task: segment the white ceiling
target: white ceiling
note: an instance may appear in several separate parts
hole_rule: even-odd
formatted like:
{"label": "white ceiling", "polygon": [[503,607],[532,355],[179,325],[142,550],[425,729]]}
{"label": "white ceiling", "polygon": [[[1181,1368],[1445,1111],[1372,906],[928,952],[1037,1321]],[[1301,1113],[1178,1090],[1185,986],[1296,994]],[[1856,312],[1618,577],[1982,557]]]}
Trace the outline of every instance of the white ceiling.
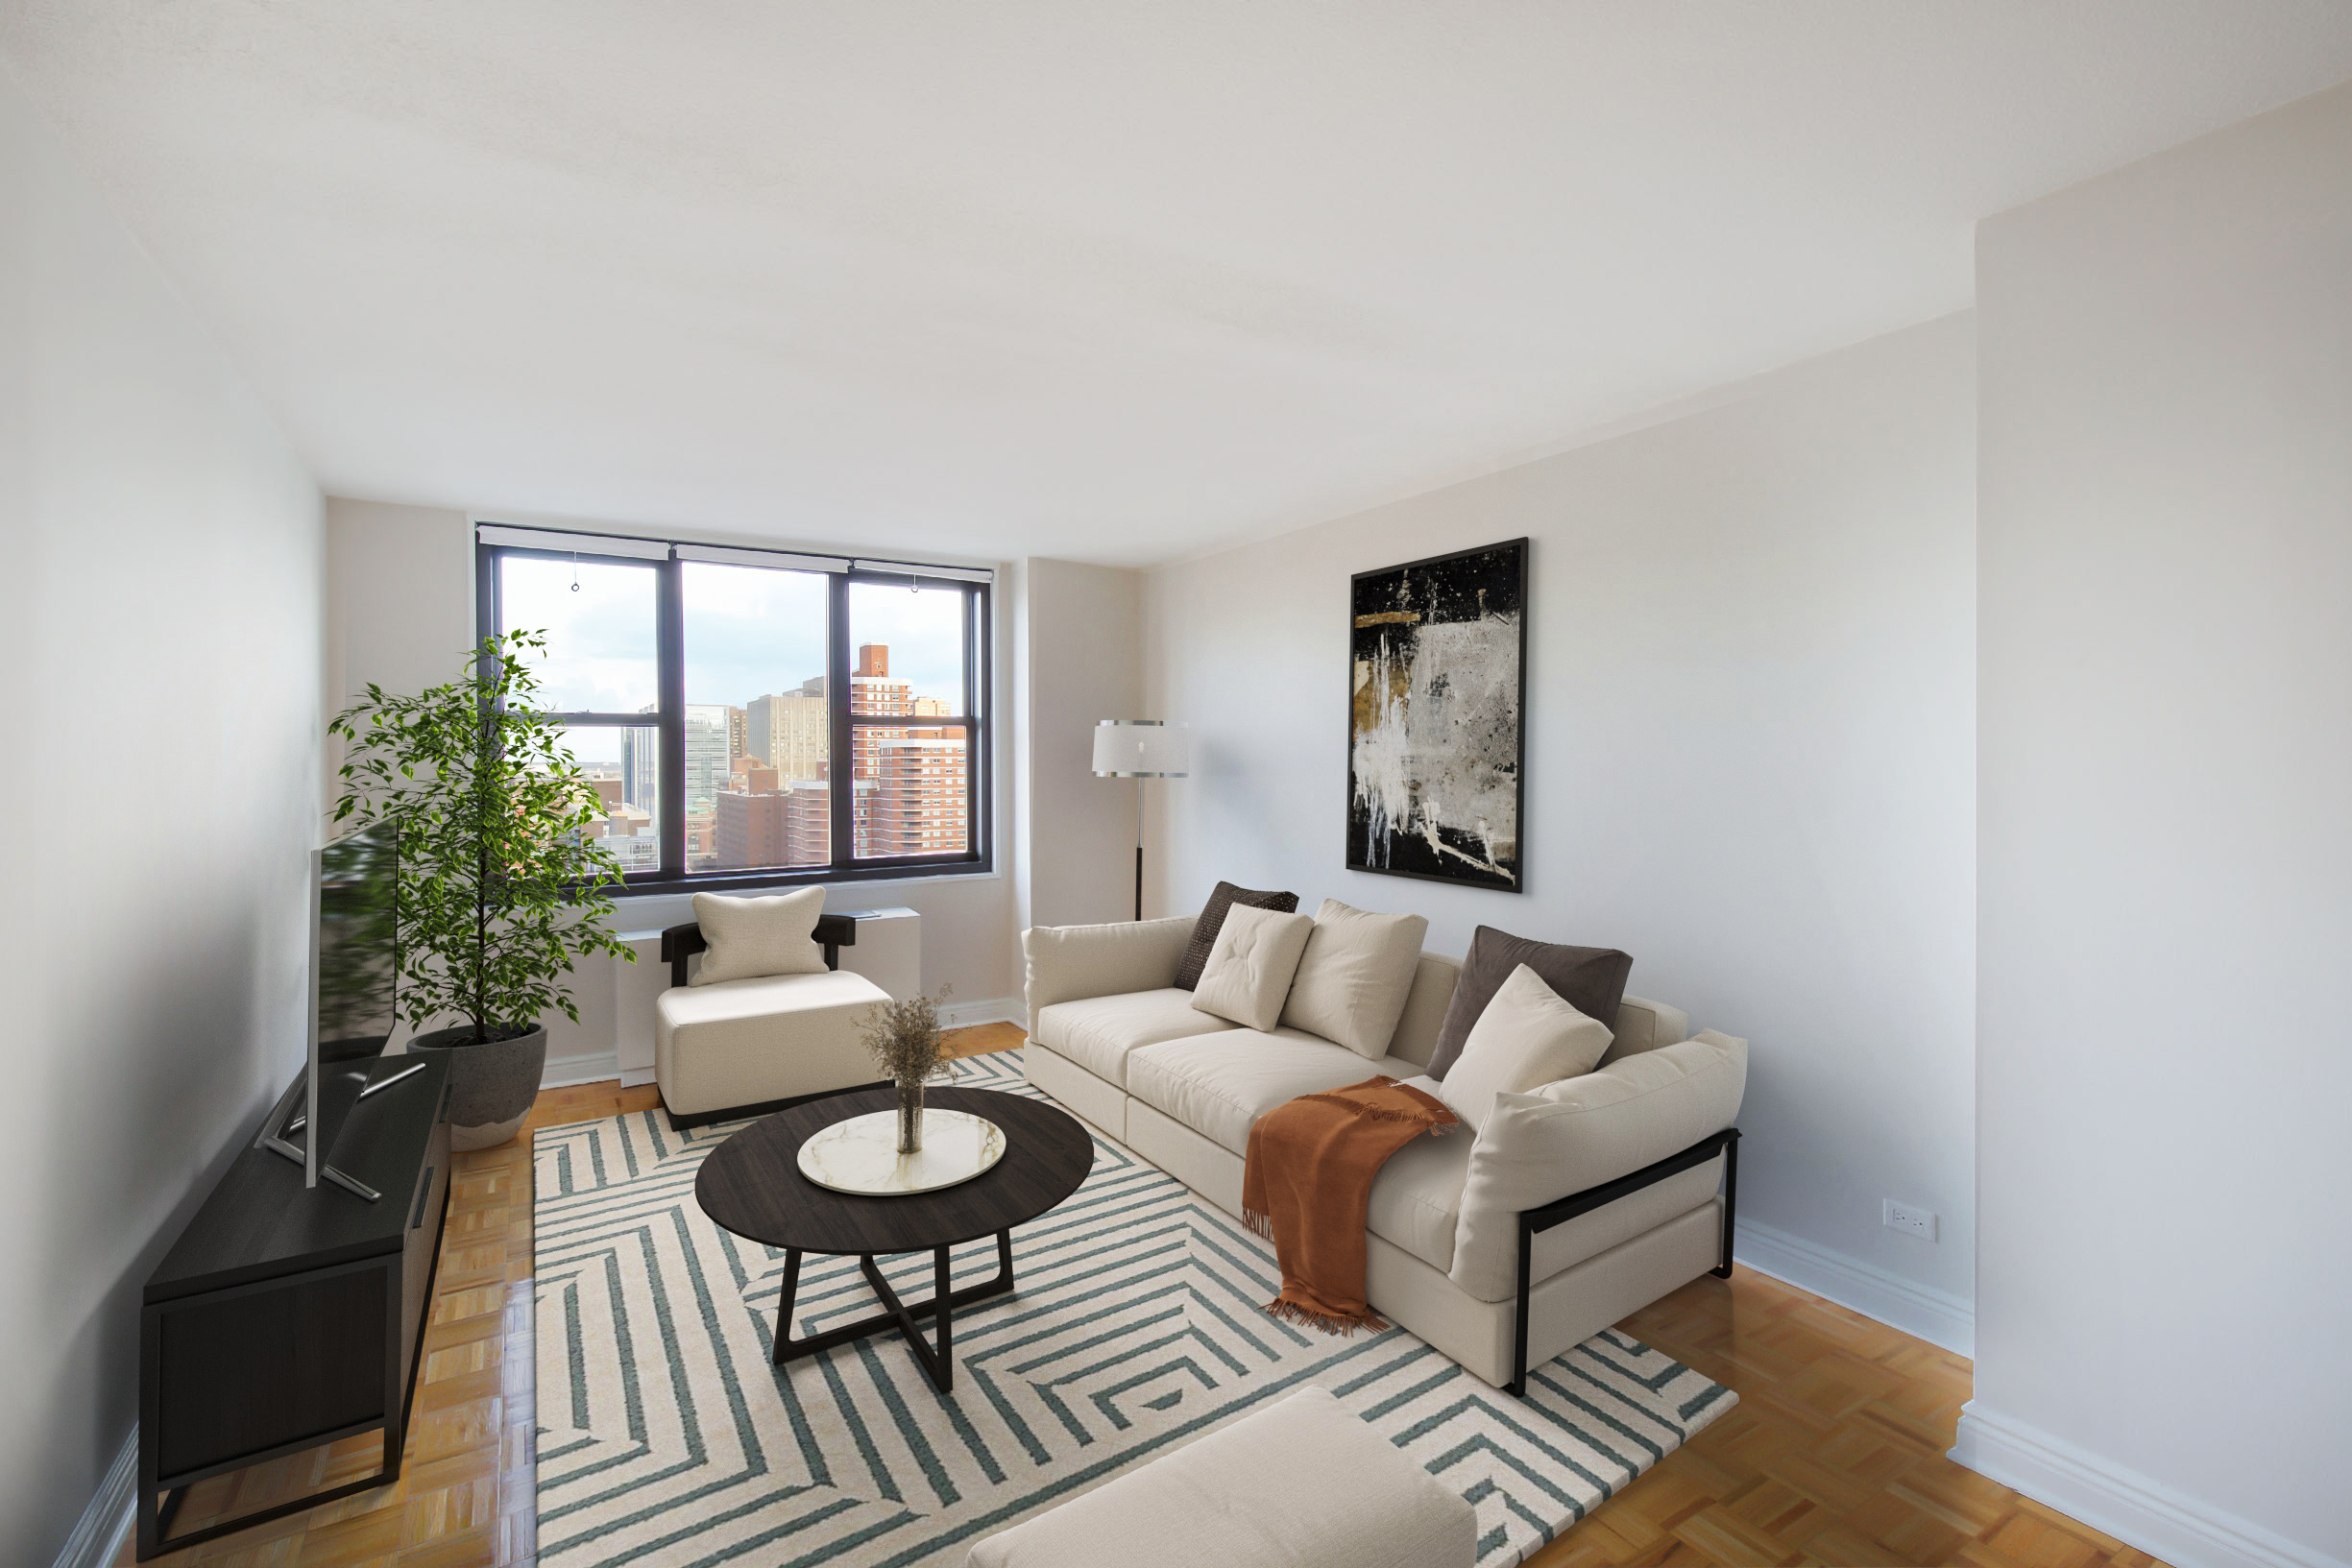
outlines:
{"label": "white ceiling", "polygon": [[0,49],[167,272],[210,319],[330,493],[983,557],[1040,554],[1129,564],[1165,560],[1444,483],[1666,400],[1970,303],[1972,220],[2352,75],[2352,7],[2329,0],[1816,0],[1811,3],[995,0],[985,5],[759,0],[0,0]]}

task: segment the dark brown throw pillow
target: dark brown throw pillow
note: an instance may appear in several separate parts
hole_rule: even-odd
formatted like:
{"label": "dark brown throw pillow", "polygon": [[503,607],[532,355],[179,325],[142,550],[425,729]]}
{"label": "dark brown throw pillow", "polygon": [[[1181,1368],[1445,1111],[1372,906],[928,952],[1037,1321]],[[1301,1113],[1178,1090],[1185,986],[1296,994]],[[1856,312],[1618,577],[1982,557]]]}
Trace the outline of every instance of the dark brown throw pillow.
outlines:
{"label": "dark brown throw pillow", "polygon": [[1231,905],[1238,904],[1283,913],[1296,913],[1298,896],[1290,892],[1249,890],[1221,880],[1212,892],[1197,921],[1188,945],[1180,960],[1174,985],[1184,990],[1195,990]]}
{"label": "dark brown throw pillow", "polygon": [[1443,1020],[1427,1072],[1430,1077],[1442,1080],[1461,1052],[1473,1025],[1503,982],[1523,963],[1566,1002],[1612,1030],[1633,960],[1621,951],[1541,943],[1482,926],[1476,929],[1461,976]]}

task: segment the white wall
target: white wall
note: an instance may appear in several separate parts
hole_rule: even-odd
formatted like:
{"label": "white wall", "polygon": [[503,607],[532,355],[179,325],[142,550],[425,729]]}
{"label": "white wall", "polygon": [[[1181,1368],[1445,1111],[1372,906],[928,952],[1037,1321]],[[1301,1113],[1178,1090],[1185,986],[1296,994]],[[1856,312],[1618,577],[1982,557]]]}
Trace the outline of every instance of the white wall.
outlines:
{"label": "white wall", "polygon": [[1961,1455],[2087,1520],[2181,1563],[2352,1561],[2352,1171],[2344,1131],[2352,1096],[2352,86],[2219,133],[1984,223],[1978,236],[1982,395],[1979,1170],[1979,1351]]}
{"label": "white wall", "polygon": [[[1631,987],[1754,1043],[1739,1195],[1746,1251],[1772,1269],[1948,1342],[1966,1343],[1972,1245],[1973,326],[1964,315],[1911,329],[1776,374],[1631,434],[1313,529],[1149,574],[1147,691],[1152,707],[1196,726],[1196,777],[1168,788],[1164,847],[1176,891],[1158,908],[1194,908],[1217,878],[1429,917],[1433,949],[1461,953],[1479,922],[1546,940],[1619,946],[1635,956]],[[1349,573],[1523,534],[1532,537],[1523,896],[1344,871]],[[1889,1195],[1941,1215],[1938,1244],[1884,1229],[1879,1205]]]}
{"label": "white wall", "polygon": [[306,1024],[307,856],[319,826],[321,511],[317,491],[274,425],[0,68],[0,819],[9,829],[7,892],[0,906],[0,1069],[18,1109],[0,1149],[0,1560],[49,1562],[132,1430],[135,1412],[138,1286],[263,1109],[302,1065]]}
{"label": "white wall", "polygon": [[1020,897],[1015,925],[1074,925],[1133,918],[1137,781],[1099,778],[1091,770],[1093,731],[1100,718],[1158,716],[1142,712],[1142,575],[1139,571],[1043,559],[1023,562],[1024,608],[1018,640],[1020,712],[1014,742],[1022,751]]}
{"label": "white wall", "polygon": [[[356,501],[329,498],[329,680],[348,702],[372,680],[391,690],[411,692],[456,677],[474,636],[473,524],[461,511]],[[842,883],[828,892],[833,908],[906,905],[923,914],[923,986],[932,993],[950,987],[953,1015],[960,1020],[1013,1016],[1021,988],[1010,880],[1002,869],[982,876]],[[606,1073],[618,1049],[608,1023],[580,1027],[551,1014],[547,1081],[567,1082]],[[620,929],[659,927],[691,918],[688,901],[677,894],[621,898],[614,925]],[[1000,726],[995,748],[998,821],[1007,824],[1013,811],[1006,754],[1013,743]],[[1000,602],[993,712],[1008,712],[1011,683],[1005,657],[1004,606]],[[583,979],[584,993],[610,994],[608,976]]]}

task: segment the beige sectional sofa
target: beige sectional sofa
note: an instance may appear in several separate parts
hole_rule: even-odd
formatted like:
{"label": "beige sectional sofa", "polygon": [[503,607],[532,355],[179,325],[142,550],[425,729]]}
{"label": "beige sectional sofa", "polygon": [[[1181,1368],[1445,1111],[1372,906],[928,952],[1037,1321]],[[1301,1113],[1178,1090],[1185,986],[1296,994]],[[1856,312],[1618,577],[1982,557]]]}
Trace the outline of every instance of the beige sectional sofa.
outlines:
{"label": "beige sectional sofa", "polygon": [[[1687,1018],[1674,1007],[1627,996],[1612,1025],[1615,1038],[1596,1072],[1507,1099],[1475,1136],[1467,1126],[1416,1141],[1389,1161],[1371,1190],[1367,1295],[1375,1308],[1491,1384],[1522,1392],[1524,1373],[1650,1301],[1710,1270],[1728,1276],[1737,1134],[1734,1124],[1745,1084],[1746,1042],[1708,1031],[1687,1040]],[[1193,1007],[1193,993],[1172,985],[1195,920],[1180,918],[1112,925],[1034,929],[1027,932],[1028,1080],[1067,1108],[1228,1212],[1239,1215],[1247,1140],[1255,1119],[1286,1100],[1384,1073],[1435,1090],[1422,1074],[1462,967],[1458,960],[1423,953],[1401,1018],[1380,1061],[1297,1028],[1247,1029]]]}

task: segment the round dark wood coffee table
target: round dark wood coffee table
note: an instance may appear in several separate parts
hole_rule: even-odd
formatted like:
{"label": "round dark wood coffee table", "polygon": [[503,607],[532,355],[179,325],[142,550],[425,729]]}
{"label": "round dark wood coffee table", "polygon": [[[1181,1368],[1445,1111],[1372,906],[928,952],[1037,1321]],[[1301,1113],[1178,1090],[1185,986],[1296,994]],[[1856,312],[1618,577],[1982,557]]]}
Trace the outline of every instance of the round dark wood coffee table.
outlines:
{"label": "round dark wood coffee table", "polygon": [[[796,1164],[799,1146],[821,1128],[847,1118],[896,1107],[895,1092],[887,1087],[829,1097],[772,1113],[727,1139],[704,1160],[696,1179],[696,1199],[710,1219],[736,1235],[786,1250],[787,1263],[771,1360],[779,1364],[895,1326],[938,1391],[952,1390],[952,1309],[1014,1290],[1010,1229],[1053,1208],[1078,1189],[1092,1169],[1092,1138],[1073,1117],[1042,1101],[995,1091],[942,1086],[927,1090],[926,1105],[971,1113],[995,1122],[1005,1131],[1006,1153],[990,1170],[957,1186],[927,1194],[871,1196],[837,1193],[808,1180]],[[790,1334],[802,1256],[806,1252],[860,1256],[861,1270],[886,1311],[795,1340]],[[874,1263],[875,1255],[927,1251],[934,1256],[934,1295],[925,1303],[903,1304]],[[958,1289],[950,1288],[950,1247],[992,1234],[998,1239],[999,1270],[994,1279]],[[926,1315],[936,1318],[937,1345],[927,1342],[917,1324]]]}

